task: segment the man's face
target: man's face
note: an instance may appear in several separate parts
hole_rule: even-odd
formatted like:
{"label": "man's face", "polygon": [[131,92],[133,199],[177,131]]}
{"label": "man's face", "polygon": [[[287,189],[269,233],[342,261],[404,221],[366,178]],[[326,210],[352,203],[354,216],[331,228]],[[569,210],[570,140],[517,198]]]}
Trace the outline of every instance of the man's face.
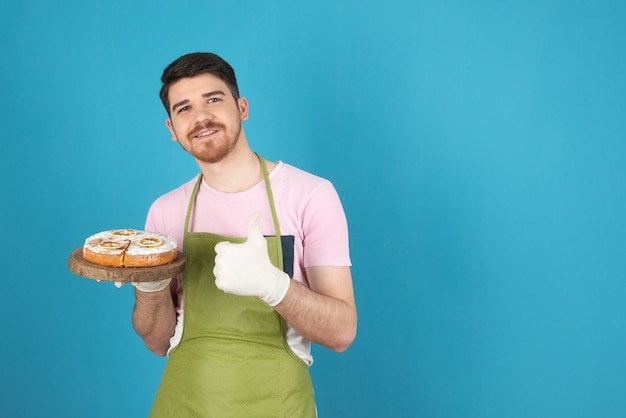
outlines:
{"label": "man's face", "polygon": [[242,132],[242,120],[246,120],[248,116],[248,107],[247,102],[243,97],[236,101],[225,83],[217,77],[211,74],[202,74],[194,77],[182,79],[171,85],[169,90],[170,116],[166,121],[174,141],[178,141],[182,147],[200,161],[211,163],[219,162],[235,147]]}

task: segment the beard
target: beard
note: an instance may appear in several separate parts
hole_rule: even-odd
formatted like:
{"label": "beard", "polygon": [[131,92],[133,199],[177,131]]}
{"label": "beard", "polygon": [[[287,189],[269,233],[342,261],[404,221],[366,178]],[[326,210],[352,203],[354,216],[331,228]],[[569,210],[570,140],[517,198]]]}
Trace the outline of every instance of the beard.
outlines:
{"label": "beard", "polygon": [[[186,147],[181,141],[178,141],[182,147],[196,159],[206,163],[216,163],[222,160],[234,149],[237,144],[242,128],[240,123],[233,131],[229,131],[225,125],[213,123],[205,123],[199,125],[190,132],[187,136],[187,143]],[[206,129],[217,129],[219,132],[217,137],[207,141],[198,141],[195,137],[198,133]]]}

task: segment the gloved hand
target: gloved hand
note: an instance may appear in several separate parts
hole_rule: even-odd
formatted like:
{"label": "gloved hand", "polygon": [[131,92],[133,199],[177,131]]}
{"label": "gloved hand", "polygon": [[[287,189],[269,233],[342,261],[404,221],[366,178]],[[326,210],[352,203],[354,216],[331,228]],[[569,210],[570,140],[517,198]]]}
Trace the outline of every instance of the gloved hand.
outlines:
{"label": "gloved hand", "polygon": [[[156,292],[165,289],[170,283],[171,279],[168,278],[160,281],[152,282],[131,282],[131,284],[139,290],[143,292]],[[114,282],[115,286],[120,289],[124,283],[122,282]]]}
{"label": "gloved hand", "polygon": [[242,296],[257,296],[272,307],[281,302],[287,292],[290,282],[289,276],[271,263],[267,248],[267,241],[261,233],[259,228],[260,212],[256,212],[250,219],[248,226],[248,237],[245,243],[237,244],[229,242],[220,242],[215,246],[216,254],[214,272],[216,279],[216,286],[224,292]]}
{"label": "gloved hand", "polygon": [[171,279],[169,278],[160,281],[152,282],[131,282],[134,287],[140,291],[145,292],[155,292],[160,291],[164,289],[170,285]]}

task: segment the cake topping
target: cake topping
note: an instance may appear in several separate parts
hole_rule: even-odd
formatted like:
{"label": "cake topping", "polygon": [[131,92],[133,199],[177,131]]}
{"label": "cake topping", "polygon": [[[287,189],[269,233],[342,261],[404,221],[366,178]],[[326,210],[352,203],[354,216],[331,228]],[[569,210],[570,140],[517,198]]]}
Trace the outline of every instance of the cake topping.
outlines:
{"label": "cake topping", "polygon": [[115,230],[111,232],[111,236],[126,237],[135,236],[137,233],[137,231],[133,229],[126,229],[122,230]]}
{"label": "cake topping", "polygon": [[157,247],[163,244],[163,242],[160,238],[154,237],[146,237],[138,241],[138,245],[142,247],[148,247],[150,248]]}
{"label": "cake topping", "polygon": [[98,241],[97,247],[104,250],[114,250],[122,248],[125,246],[125,243],[120,241],[107,240],[103,240],[99,242]]}

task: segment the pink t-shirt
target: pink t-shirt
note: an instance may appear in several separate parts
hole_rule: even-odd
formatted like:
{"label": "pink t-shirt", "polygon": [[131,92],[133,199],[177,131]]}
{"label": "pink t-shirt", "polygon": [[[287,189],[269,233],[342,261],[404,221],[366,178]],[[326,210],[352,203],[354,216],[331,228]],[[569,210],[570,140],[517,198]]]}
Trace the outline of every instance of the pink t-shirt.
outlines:
{"label": "pink t-shirt", "polygon": [[[269,177],[282,236],[294,236],[293,273],[292,278],[308,287],[305,268],[315,266],[350,266],[348,231],[345,214],[337,193],[329,181],[311,174],[279,161],[276,167],[269,173]],[[249,217],[259,209],[263,214],[260,223],[261,232],[265,235],[275,235],[274,225],[264,182],[262,181],[246,191],[235,193],[218,192],[203,181],[197,196],[190,222],[190,232],[209,232],[230,237],[246,237]],[[182,249],[185,218],[189,202],[197,176],[188,182],[157,199],[149,210],[144,230],[159,232],[176,238]],[[288,327],[287,340],[297,354],[310,364],[312,360],[309,343]],[[182,278],[179,277],[178,290],[178,303],[179,323],[183,314],[182,297]],[[170,349],[179,342],[183,324],[179,324],[177,334],[173,338]]]}

